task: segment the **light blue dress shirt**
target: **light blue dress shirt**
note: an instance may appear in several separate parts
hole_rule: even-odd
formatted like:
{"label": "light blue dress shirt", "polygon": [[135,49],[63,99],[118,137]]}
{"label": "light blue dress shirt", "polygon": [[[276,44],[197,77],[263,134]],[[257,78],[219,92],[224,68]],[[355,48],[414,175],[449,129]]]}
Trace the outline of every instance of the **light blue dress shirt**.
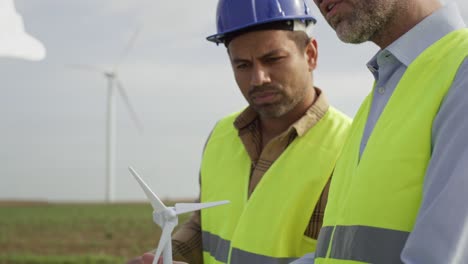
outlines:
{"label": "light blue dress shirt", "polygon": [[[434,120],[432,131],[432,155],[425,177],[422,204],[413,230],[410,234],[401,255],[402,262],[409,264],[442,264],[468,264],[468,59],[464,60],[457,73],[455,79]],[[426,18],[386,48],[378,52],[368,63],[368,67],[374,76],[375,80],[375,86],[372,103],[365,129],[361,142],[360,153],[364,151],[369,137],[373,129],[395,88],[409,65],[428,47],[445,35],[455,30],[466,27],[456,5],[452,3],[438,10]],[[310,254],[292,263],[296,264],[313,263],[314,254]]]}

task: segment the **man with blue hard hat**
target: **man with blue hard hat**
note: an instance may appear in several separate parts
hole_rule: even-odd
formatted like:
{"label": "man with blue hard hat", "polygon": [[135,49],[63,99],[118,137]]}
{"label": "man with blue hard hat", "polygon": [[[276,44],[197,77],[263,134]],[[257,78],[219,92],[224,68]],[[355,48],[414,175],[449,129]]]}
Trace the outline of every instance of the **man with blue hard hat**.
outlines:
{"label": "man with blue hard hat", "polygon": [[[321,225],[328,192],[328,184],[350,125],[350,119],[330,106],[323,92],[313,85],[313,72],[317,64],[317,42],[310,34],[316,20],[310,12],[311,2],[303,0],[219,0],[217,11],[217,33],[206,39],[226,46],[236,81],[249,106],[243,110],[223,118],[215,126],[206,144],[200,170],[201,188],[200,201],[230,200],[230,204],[196,213],[173,236],[173,259],[191,263],[288,263],[314,250]],[[141,258],[147,263],[151,263],[153,255],[146,254]]]}

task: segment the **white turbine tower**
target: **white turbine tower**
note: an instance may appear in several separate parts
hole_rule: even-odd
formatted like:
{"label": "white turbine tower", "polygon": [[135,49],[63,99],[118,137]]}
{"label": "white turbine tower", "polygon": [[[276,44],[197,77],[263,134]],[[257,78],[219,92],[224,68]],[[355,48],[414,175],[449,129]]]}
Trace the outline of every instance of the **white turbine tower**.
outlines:
{"label": "white turbine tower", "polygon": [[162,228],[162,232],[155,255],[155,258],[152,264],[157,264],[158,260],[163,252],[163,264],[172,264],[172,253],[171,234],[173,230],[178,223],[178,215],[185,213],[201,210],[202,209],[229,203],[229,201],[222,201],[206,203],[177,203],[172,207],[166,207],[156,195],[151,190],[132,167],[128,168],[138,182],[148,198],[154,210],[153,213],[153,221]]}
{"label": "white turbine tower", "polygon": [[116,98],[118,93],[123,100],[132,120],[140,132],[144,131],[142,125],[135,111],[131,104],[125,89],[120,80],[118,74],[118,69],[120,64],[130,51],[134,44],[137,36],[141,28],[137,28],[128,42],[119,59],[110,70],[103,69],[92,65],[84,65],[74,64],[69,66],[76,69],[86,70],[96,72],[101,74],[107,79],[107,102],[106,125],[106,177],[105,183],[106,187],[105,194],[106,202],[114,202],[115,165],[116,139]]}

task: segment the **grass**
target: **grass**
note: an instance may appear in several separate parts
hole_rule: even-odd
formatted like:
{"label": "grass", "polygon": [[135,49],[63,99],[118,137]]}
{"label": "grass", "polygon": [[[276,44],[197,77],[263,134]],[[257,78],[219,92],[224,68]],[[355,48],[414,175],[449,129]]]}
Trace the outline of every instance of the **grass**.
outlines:
{"label": "grass", "polygon": [[28,255],[3,255],[0,259],[0,263],[4,263],[7,264],[11,263],[18,264],[107,264],[124,263],[126,260],[120,257],[102,256],[94,256],[90,255],[86,256],[50,256]]}
{"label": "grass", "polygon": [[[0,264],[7,263],[17,264],[54,263],[87,263],[91,264],[122,263],[127,259],[140,255],[156,246],[161,230],[152,222],[152,209],[150,205],[133,203],[123,204],[64,204],[42,203],[33,204],[25,203],[0,203]],[[184,214],[178,223],[182,223],[188,216]]]}

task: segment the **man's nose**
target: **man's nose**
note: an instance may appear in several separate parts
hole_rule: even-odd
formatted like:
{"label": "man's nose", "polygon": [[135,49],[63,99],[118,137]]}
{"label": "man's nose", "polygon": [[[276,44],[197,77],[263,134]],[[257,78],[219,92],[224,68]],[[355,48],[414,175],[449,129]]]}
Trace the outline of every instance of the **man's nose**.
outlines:
{"label": "man's nose", "polygon": [[266,83],[270,83],[271,81],[269,73],[267,69],[259,65],[257,65],[253,67],[251,79],[251,86],[258,86],[262,85]]}

